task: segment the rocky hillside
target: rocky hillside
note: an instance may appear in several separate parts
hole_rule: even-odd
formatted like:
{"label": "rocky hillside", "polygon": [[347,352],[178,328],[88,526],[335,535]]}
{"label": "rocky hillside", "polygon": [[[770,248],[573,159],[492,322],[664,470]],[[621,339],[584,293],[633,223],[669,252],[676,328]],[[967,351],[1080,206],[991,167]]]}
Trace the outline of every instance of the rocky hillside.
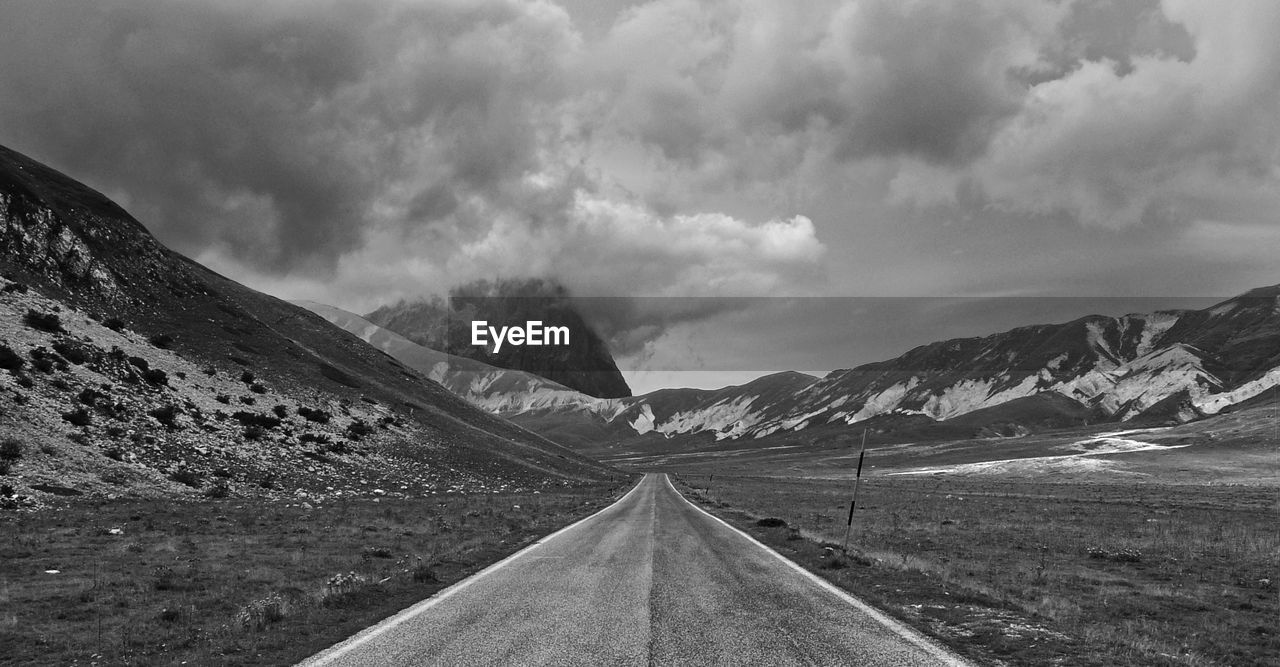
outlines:
{"label": "rocky hillside", "polygon": [[[835,433],[854,424],[906,438],[953,438],[1021,435],[1032,431],[1104,422],[1178,423],[1216,414],[1280,384],[1280,287],[1257,289],[1204,310],[1160,312],[1119,317],[1089,316],[1062,324],[1027,326],[988,336],[944,341],[919,347],[895,359],[832,372],[821,379],[798,373],[772,374],[745,385],[715,390],[668,390],[617,400],[596,400],[554,385],[518,381],[488,368],[452,364],[404,339],[378,346],[410,365],[423,370],[469,401],[568,444],[634,441],[653,437],[728,440],[806,433]],[[371,322],[326,313],[326,317],[367,340],[391,340]]]}
{"label": "rocky hillside", "polygon": [[[563,287],[546,281],[534,280],[504,280],[493,283],[482,281],[454,288],[449,299],[398,304],[381,308],[365,316],[368,321],[395,332],[424,347],[475,360],[495,367],[529,372],[596,398],[617,398],[631,396],[630,391],[605,342],[584,319]],[[505,346],[497,351],[471,344],[470,322],[483,319],[493,326],[522,325],[533,319],[550,326],[566,326],[572,334],[569,346]]]}
{"label": "rocky hillside", "polygon": [[412,494],[564,484],[608,474],[603,467],[467,403],[415,371],[307,311],[241,286],[163,247],[132,217],[100,194],[20,154],[0,147],[0,450],[0,502],[12,506],[37,503],[50,495],[127,494],[289,495],[321,500],[348,494]]}

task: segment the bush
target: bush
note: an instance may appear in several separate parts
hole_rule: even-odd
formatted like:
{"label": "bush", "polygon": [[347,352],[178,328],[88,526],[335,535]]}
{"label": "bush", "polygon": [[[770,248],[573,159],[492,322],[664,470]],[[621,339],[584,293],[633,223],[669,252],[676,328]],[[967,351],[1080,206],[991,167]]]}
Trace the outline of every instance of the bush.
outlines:
{"label": "bush", "polygon": [[84,388],[77,396],[77,400],[82,404],[90,407],[94,407],[98,399],[102,398],[105,396],[92,388]]}
{"label": "bush", "polygon": [[330,442],[330,438],[326,435],[320,434],[320,435],[309,433],[304,433],[299,438],[301,442],[306,443],[328,444]]}
{"label": "bush", "polygon": [[7,370],[15,373],[21,370],[25,364],[25,360],[11,348],[5,345],[0,345],[0,369]]}
{"label": "bush", "polygon": [[760,527],[786,527],[787,523],[782,519],[773,517],[761,518],[755,524]]}
{"label": "bush", "polygon": [[230,497],[230,488],[224,483],[218,483],[205,490],[203,495],[208,498],[219,499]]}
{"label": "bush", "polygon": [[114,331],[119,332],[125,328],[125,323],[118,317],[110,317],[103,321],[104,326]]}
{"label": "bush", "polygon": [[127,360],[129,364],[143,371],[149,370],[149,362],[145,359],[131,355]]}
{"label": "bush", "polygon": [[347,428],[348,437],[354,440],[358,440],[365,436],[373,433],[374,429],[360,419],[355,419]]}
{"label": "bush", "polygon": [[263,438],[266,433],[262,427],[255,425],[249,425],[244,428],[242,432],[243,437],[247,440],[253,441],[257,441]]}
{"label": "bush", "polygon": [[9,293],[24,294],[28,292],[28,287],[25,283],[12,282],[5,285],[0,291],[4,293]]}
{"label": "bush", "polygon": [[159,334],[148,338],[149,342],[154,346],[161,349],[169,349],[174,341],[173,335],[165,334]]}
{"label": "bush", "polygon": [[23,319],[24,323],[31,328],[50,333],[65,333],[59,315],[55,313],[42,313],[33,309],[29,309]]}
{"label": "bush", "polygon": [[308,421],[323,424],[329,423],[331,416],[329,413],[323,410],[313,409],[304,406],[298,408],[297,413]]}
{"label": "bush", "polygon": [[81,365],[89,361],[92,358],[91,351],[81,344],[73,341],[58,341],[53,344],[53,347],[56,352],[69,362],[76,365]]}
{"label": "bush", "polygon": [[253,601],[241,608],[236,615],[236,623],[245,630],[260,631],[268,625],[283,620],[286,615],[286,604],[283,598],[278,594],[271,594],[265,598]]}
{"label": "bush", "polygon": [[150,410],[148,414],[169,429],[176,429],[178,425],[176,421],[177,417],[182,414],[181,410],[175,405],[167,405]]}
{"label": "bush", "polygon": [[412,581],[420,583],[430,583],[438,581],[438,579],[431,567],[426,562],[420,561],[411,569]]}
{"label": "bush", "polygon": [[265,394],[266,390],[265,386],[260,383],[254,383],[249,386],[251,392],[258,394]]}
{"label": "bush", "polygon": [[230,404],[231,400],[230,395],[224,394],[218,394],[215,398],[216,401],[223,404]]}
{"label": "bush", "polygon": [[0,442],[0,460],[9,461],[16,460],[22,456],[24,450],[24,446],[22,442],[14,438],[6,438]]}
{"label": "bush", "polygon": [[279,426],[281,423],[280,419],[271,416],[258,414],[245,411],[237,411],[231,416],[244,426],[256,426],[267,429],[273,429]]}
{"label": "bush", "polygon": [[242,372],[240,379],[242,383],[249,384],[254,383],[255,379],[254,374],[246,370]]}
{"label": "bush", "polygon": [[89,412],[83,408],[78,409],[61,414],[62,419],[76,426],[87,426],[91,424],[92,420]]}
{"label": "bush", "polygon": [[156,386],[167,386],[167,374],[163,371],[159,369],[149,369],[144,371],[142,375],[144,380],[149,384]]}
{"label": "bush", "polygon": [[283,419],[288,416],[288,408],[284,405],[275,405],[272,409],[273,412],[278,418]]}
{"label": "bush", "polygon": [[196,488],[201,488],[203,480],[201,474],[189,469],[179,469],[170,474],[169,478],[174,481],[189,487]]}

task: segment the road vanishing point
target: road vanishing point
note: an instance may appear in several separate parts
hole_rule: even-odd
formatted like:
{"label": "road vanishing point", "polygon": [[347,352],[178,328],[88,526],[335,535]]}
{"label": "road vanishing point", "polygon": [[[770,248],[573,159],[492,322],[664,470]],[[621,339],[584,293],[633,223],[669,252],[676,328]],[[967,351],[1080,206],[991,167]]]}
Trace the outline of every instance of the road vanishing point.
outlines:
{"label": "road vanishing point", "polygon": [[685,500],[663,474],[648,474],[621,500],[486,569],[300,663],[304,667],[462,665],[967,665],[963,659],[847,594]]}

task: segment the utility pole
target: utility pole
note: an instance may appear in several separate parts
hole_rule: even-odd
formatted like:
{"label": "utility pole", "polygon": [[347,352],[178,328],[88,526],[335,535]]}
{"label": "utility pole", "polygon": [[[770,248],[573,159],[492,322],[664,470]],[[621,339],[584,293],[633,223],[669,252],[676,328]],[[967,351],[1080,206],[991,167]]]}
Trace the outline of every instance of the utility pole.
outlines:
{"label": "utility pole", "polygon": [[864,428],[861,447],[855,479],[855,483],[853,495],[850,505],[845,535],[841,553],[847,554],[847,546],[853,520],[860,483],[860,478],[865,454],[866,442],[866,429]]}

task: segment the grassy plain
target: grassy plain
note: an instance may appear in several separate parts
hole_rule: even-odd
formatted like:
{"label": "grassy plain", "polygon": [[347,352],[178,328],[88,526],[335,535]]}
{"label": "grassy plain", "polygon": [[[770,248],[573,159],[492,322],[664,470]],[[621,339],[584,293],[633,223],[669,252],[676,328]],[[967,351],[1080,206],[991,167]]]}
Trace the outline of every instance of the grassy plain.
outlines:
{"label": "grassy plain", "polygon": [[[1047,665],[1280,665],[1280,497],[1275,486],[1201,486],[1146,484],[1050,484],[985,477],[864,477],[847,557],[840,554],[852,487],[848,481],[685,474],[678,484],[686,495],[810,569],[985,664]],[[781,518],[786,526],[759,526],[762,518]]]}
{"label": "grassy plain", "polygon": [[0,665],[268,665],[291,664],[498,560],[559,527],[596,511],[626,491],[632,482],[621,479],[617,483],[548,490],[540,493],[448,495],[423,499],[364,498],[311,507],[302,504],[235,499],[164,503],[145,501],[81,502],[41,511],[0,516]]}

